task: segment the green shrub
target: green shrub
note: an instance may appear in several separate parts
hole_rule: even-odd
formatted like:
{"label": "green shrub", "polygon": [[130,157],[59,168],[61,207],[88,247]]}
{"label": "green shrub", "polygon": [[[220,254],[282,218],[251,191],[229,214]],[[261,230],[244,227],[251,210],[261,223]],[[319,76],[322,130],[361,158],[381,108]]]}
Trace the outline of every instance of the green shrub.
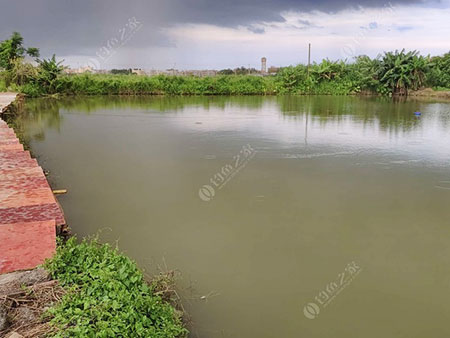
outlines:
{"label": "green shrub", "polygon": [[42,87],[35,83],[27,83],[20,88],[20,91],[24,94],[31,97],[38,97],[44,94],[45,94],[42,88]]}
{"label": "green shrub", "polygon": [[55,256],[46,263],[46,267],[65,289],[70,290],[56,306],[47,312],[51,317],[51,323],[58,329],[54,336],[59,337],[168,337],[185,337],[187,333],[176,310],[153,292],[154,286],[149,286],[145,281],[143,275],[134,262],[106,244],[101,245],[95,240],[88,241],[84,240],[78,245],[75,238],[71,238],[65,245],[59,245]]}
{"label": "green shrub", "polygon": [[4,78],[0,75],[0,92],[8,91],[7,90],[7,88],[6,83]]}

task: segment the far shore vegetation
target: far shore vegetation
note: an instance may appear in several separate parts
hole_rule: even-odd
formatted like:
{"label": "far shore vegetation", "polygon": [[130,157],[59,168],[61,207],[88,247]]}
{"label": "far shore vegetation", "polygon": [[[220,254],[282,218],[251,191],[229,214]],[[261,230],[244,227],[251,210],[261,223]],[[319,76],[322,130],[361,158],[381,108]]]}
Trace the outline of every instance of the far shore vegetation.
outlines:
{"label": "far shore vegetation", "polygon": [[[436,90],[450,90],[450,52],[440,56],[422,56],[416,51],[404,51],[386,52],[375,58],[363,55],[350,60],[333,61],[326,59],[308,66],[302,64],[280,68],[276,74],[262,76],[253,69],[221,70],[217,76],[179,76],[165,75],[147,76],[132,74],[130,70],[114,70],[107,74],[66,74],[62,62],[57,62],[55,56],[47,60],[39,60],[39,50],[33,47],[24,48],[22,36],[15,31],[10,38],[0,42],[0,91],[13,90],[32,97],[58,94],[63,95],[268,95],[291,94],[303,95],[312,94],[340,95],[371,94],[391,96],[407,96],[408,92],[428,88]],[[35,60],[35,65],[25,61],[27,55]]]}

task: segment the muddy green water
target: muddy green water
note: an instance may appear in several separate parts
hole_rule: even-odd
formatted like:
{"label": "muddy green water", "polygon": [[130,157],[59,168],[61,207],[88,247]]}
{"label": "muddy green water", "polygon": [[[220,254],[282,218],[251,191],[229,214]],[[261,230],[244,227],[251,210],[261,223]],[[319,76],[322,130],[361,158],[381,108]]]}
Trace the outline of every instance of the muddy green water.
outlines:
{"label": "muddy green water", "polygon": [[19,121],[34,153],[44,167],[50,171],[53,187],[68,189],[69,193],[60,198],[68,222],[76,234],[83,236],[101,231],[101,240],[115,242],[149,272],[157,271],[157,266],[180,270],[182,277],[179,284],[186,309],[192,317],[192,337],[305,337],[309,338],[348,337],[381,338],[450,337],[450,103],[416,101],[394,102],[388,99],[348,97],[267,97],[111,98],[101,97],[54,100],[29,100]]}

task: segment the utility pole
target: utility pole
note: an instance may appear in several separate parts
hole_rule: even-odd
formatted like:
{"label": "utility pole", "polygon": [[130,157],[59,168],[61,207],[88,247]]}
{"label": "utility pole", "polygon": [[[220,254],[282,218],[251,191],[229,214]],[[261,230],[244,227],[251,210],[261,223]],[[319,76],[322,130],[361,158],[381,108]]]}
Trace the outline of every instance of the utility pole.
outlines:
{"label": "utility pole", "polygon": [[308,65],[307,69],[308,79],[309,77],[310,68],[311,54],[311,43],[309,43],[308,52]]}

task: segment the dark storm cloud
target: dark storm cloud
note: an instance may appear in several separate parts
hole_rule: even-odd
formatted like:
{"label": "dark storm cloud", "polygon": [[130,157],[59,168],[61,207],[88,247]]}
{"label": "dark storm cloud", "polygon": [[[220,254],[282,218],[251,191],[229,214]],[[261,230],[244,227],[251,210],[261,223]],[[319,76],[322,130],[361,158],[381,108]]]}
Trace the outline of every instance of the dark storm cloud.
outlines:
{"label": "dark storm cloud", "polygon": [[14,30],[20,31],[28,43],[38,45],[42,49],[51,48],[59,54],[76,54],[80,55],[92,53],[92,48],[101,48],[110,39],[116,37],[125,26],[130,18],[135,17],[143,23],[143,36],[139,37],[141,44],[149,45],[168,44],[161,36],[159,30],[165,23],[168,11],[163,0],[157,7],[155,2],[122,2],[101,0],[93,1],[39,0],[28,1],[22,0],[0,0],[0,39],[7,36]]}
{"label": "dark storm cloud", "polygon": [[308,12],[315,10],[327,12],[336,12],[343,9],[365,7],[369,8],[399,5],[418,4],[424,3],[424,1],[416,0],[395,0],[391,1],[387,0],[346,0],[342,1],[324,0],[259,0],[261,1],[243,0],[213,1],[209,0],[187,0],[181,1],[169,0],[173,8],[177,7],[183,10],[175,11],[174,16],[178,21],[189,22],[200,22],[224,26],[231,26],[244,25],[257,22],[266,21],[283,21],[283,17],[279,14],[284,11],[291,10]]}
{"label": "dark storm cloud", "polygon": [[133,0],[123,1],[95,0],[88,1],[76,0],[0,0],[0,40],[5,38],[14,30],[20,31],[30,45],[39,46],[45,55],[46,50],[62,55],[89,55],[103,46],[109,38],[114,38],[125,25],[130,18],[134,17],[142,23],[142,29],[128,42],[127,47],[171,46],[171,43],[161,30],[172,25],[188,23],[202,23],[228,27],[245,26],[257,33],[263,33],[261,28],[252,28],[252,24],[264,22],[280,22],[284,21],[280,13],[287,10],[306,11],[316,10],[328,12],[334,12],[351,7],[382,7],[401,4],[417,4],[423,1],[349,0],[342,1],[322,0],[264,0],[260,1],[242,0],[217,1],[207,0]]}

